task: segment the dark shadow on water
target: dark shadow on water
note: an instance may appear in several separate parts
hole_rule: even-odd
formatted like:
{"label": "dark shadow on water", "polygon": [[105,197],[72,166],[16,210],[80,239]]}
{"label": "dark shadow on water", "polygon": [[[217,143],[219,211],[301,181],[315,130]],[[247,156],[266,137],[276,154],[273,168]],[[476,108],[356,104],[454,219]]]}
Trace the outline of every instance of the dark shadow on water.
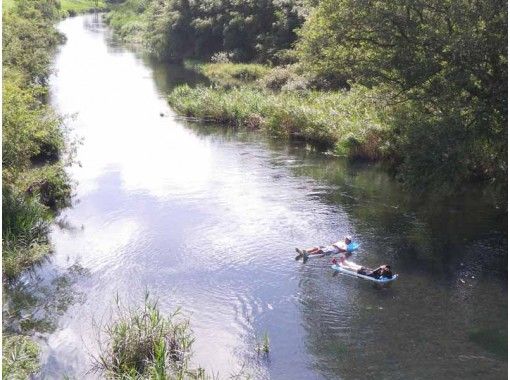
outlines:
{"label": "dark shadow on water", "polygon": [[489,352],[503,359],[507,358],[508,352],[508,338],[507,331],[497,329],[489,328],[485,329],[479,328],[475,328],[469,332],[469,340],[475,343]]}

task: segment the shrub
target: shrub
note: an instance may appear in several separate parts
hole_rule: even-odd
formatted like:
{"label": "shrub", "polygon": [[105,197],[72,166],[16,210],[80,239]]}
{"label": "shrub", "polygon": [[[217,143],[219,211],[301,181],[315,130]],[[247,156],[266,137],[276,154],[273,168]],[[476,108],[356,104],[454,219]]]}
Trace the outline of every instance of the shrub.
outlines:
{"label": "shrub", "polygon": [[107,377],[116,379],[135,378],[143,378],[158,379],[175,378],[182,379],[186,377],[191,378],[194,372],[189,369],[189,362],[193,340],[188,321],[181,318],[178,310],[168,317],[161,314],[156,301],[151,300],[147,292],[143,307],[135,309],[124,307],[117,296],[116,303],[116,317],[115,321],[100,327],[99,333],[100,353],[95,359],[94,369],[102,373]]}
{"label": "shrub", "polygon": [[280,66],[274,68],[267,74],[259,80],[259,84],[263,87],[275,91],[302,91],[308,89],[310,86],[310,80],[303,75],[298,74],[295,66]]}
{"label": "shrub", "polygon": [[233,56],[234,55],[230,52],[221,51],[214,54],[211,58],[211,62],[216,63],[231,63],[232,58]]}

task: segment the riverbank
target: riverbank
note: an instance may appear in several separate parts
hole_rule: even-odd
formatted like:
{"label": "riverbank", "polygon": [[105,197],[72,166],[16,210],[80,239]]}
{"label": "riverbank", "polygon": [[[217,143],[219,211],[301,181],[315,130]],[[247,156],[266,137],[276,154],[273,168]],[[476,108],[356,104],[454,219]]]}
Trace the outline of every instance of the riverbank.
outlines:
{"label": "riverbank", "polygon": [[53,3],[21,1],[12,10],[4,11],[3,20],[4,45],[3,56],[4,73],[3,94],[3,165],[2,169],[3,191],[3,270],[4,280],[16,277],[24,270],[40,260],[50,249],[47,237],[49,225],[55,214],[69,203],[71,192],[71,184],[63,167],[72,159],[66,143],[66,135],[63,118],[54,111],[47,103],[47,83],[50,72],[50,63],[56,47],[65,39],[54,29],[54,24],[59,17],[58,10]]}
{"label": "riverbank", "polygon": [[107,11],[108,7],[104,0],[60,0],[60,9],[62,17],[73,16],[89,12],[96,11]]}
{"label": "riverbank", "polygon": [[294,67],[274,67],[258,64],[243,64],[227,62],[219,63],[208,63],[186,62],[185,66],[197,71],[209,79],[213,86],[192,88],[185,86],[174,89],[168,98],[170,105],[180,114],[216,123],[261,130],[271,136],[307,141],[336,155],[350,158],[375,161],[390,157],[392,153],[390,138],[390,127],[387,121],[388,106],[385,93],[376,89],[370,90],[362,86],[353,86],[350,90],[336,91],[317,90],[318,84]]}
{"label": "riverbank", "polygon": [[[263,134],[188,121],[175,115],[164,98],[177,84],[198,76],[193,72],[147,59],[138,48],[126,48],[105,26],[100,17],[91,14],[63,20],[57,27],[67,38],[52,63],[58,74],[50,78],[51,103],[61,114],[75,114],[68,127],[85,142],[77,148],[77,164],[68,169],[76,184],[76,202],[62,213],[50,236],[54,249],[51,259],[9,291],[8,313],[41,342],[41,378],[84,378],[91,367],[88,354],[97,355],[97,330],[92,321],[115,328],[131,318],[117,319],[111,304],[117,293],[129,308],[141,310],[144,290],[148,288],[157,300],[161,315],[170,315],[178,305],[190,319],[195,338],[192,363],[226,376],[245,367],[256,378],[278,378],[282,373],[292,378],[357,378],[385,373],[391,376],[419,377],[478,376],[501,378],[507,362],[490,351],[493,337],[506,334],[506,253],[503,204],[496,210],[487,193],[475,191],[467,199],[459,196],[443,202],[404,191],[379,165],[358,163],[321,154],[304,143],[270,138]],[[349,277],[328,276],[328,262],[295,263],[294,247],[329,242],[339,234],[352,233],[363,247],[356,261],[368,266],[389,262],[405,281],[382,293]],[[404,313],[407,321],[382,354],[376,343],[385,339],[376,332],[390,330]],[[437,337],[435,345],[409,345],[416,337],[416,324],[421,326],[421,335]],[[259,357],[256,343],[270,336],[270,361]],[[388,355],[402,364],[397,368],[388,359]],[[460,356],[485,359],[462,361]],[[429,363],[443,363],[439,368]]]}
{"label": "riverbank", "polygon": [[[3,154],[2,171],[2,269],[3,285],[7,286],[23,272],[40,262],[50,253],[49,228],[59,210],[69,204],[71,193],[71,183],[64,168],[71,159],[66,146],[66,134],[62,118],[48,104],[48,81],[51,61],[56,48],[65,38],[55,30],[54,24],[61,16],[55,3],[48,1],[20,1],[9,5],[3,14],[3,83],[2,150]],[[38,369],[38,347],[20,330],[6,330],[4,319],[3,332],[3,366],[4,376],[28,376]]]}
{"label": "riverbank", "polygon": [[[458,7],[467,10],[456,22],[455,34],[450,24],[445,25],[444,12],[429,8],[429,16],[399,27],[401,19],[412,17],[398,5],[379,12],[359,12],[358,22],[351,22],[350,9],[357,9],[358,4],[339,6],[333,2],[302,6],[299,2],[291,1],[285,8],[272,2],[262,5],[251,4],[241,9],[234,4],[220,4],[203,7],[193,4],[170,3],[165,5],[154,1],[129,0],[113,8],[106,20],[123,39],[142,44],[155,58],[174,63],[193,59],[214,64],[199,64],[198,68],[211,78],[224,82],[213,89],[177,89],[170,96],[170,103],[182,114],[228,124],[244,125],[251,114],[271,135],[296,137],[327,147],[334,153],[352,158],[384,160],[389,163],[400,182],[416,190],[433,190],[439,188],[452,194],[474,183],[496,183],[505,193],[507,176],[506,91],[502,83],[506,82],[505,52],[491,53],[505,45],[502,33],[490,33],[484,28],[472,30],[465,25],[489,25],[496,30],[506,30],[506,23],[497,5],[492,13],[459,3]],[[276,87],[263,85],[233,75],[235,65],[249,65],[259,62]],[[457,59],[467,46],[473,46],[470,41],[478,41],[486,53],[472,52],[470,68],[484,67],[467,74],[464,64]],[[362,25],[392,24],[390,29],[378,30],[377,38],[368,40]],[[252,99],[268,97],[277,105],[270,107],[255,108]],[[422,44],[429,50],[423,54],[409,54]],[[327,108],[320,105],[334,97],[340,102]],[[366,95],[359,105],[359,91]],[[442,38],[437,38],[430,30],[437,30]],[[206,102],[200,110],[197,99]],[[446,52],[444,57],[437,56],[436,51]],[[405,37],[416,34],[417,40]],[[301,102],[300,111],[294,107]],[[400,36],[395,43],[393,35]]]}
{"label": "riverbank", "polygon": [[370,160],[379,160],[387,155],[388,143],[387,137],[388,127],[380,120],[383,109],[375,107],[376,95],[361,87],[352,89],[348,92],[325,92],[315,91],[293,92],[275,92],[249,85],[233,88],[190,87],[185,85],[173,90],[168,97],[168,101],[174,110],[181,115],[215,123],[264,131],[271,136],[303,140],[330,150],[334,154],[351,158]]}

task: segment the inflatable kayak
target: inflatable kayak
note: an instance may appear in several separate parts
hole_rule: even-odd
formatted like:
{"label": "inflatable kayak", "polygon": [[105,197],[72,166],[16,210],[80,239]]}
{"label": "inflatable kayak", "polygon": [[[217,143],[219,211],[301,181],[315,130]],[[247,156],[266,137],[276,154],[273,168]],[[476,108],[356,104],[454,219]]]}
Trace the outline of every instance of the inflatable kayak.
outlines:
{"label": "inflatable kayak", "polygon": [[[340,252],[335,252],[337,253],[315,254],[310,254],[308,255],[308,259],[324,257],[325,256],[336,255],[342,253]],[[354,252],[354,251],[358,250],[360,244],[352,242],[347,247],[347,252],[350,253]]]}
{"label": "inflatable kayak", "polygon": [[396,280],[398,278],[398,274],[394,274],[391,278],[379,278],[379,279],[369,276],[363,275],[358,273],[352,269],[350,269],[346,268],[341,265],[337,264],[333,264],[331,267],[333,270],[349,275],[356,277],[362,278],[370,281],[382,284],[389,283]]}

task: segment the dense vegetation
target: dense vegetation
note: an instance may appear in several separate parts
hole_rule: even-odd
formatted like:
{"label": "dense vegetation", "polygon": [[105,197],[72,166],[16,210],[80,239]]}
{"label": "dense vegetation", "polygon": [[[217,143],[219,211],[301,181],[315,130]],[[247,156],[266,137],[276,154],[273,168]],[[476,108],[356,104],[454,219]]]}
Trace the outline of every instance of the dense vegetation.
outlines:
{"label": "dense vegetation", "polygon": [[72,16],[81,13],[88,12],[94,10],[106,10],[106,5],[104,0],[60,0],[59,4],[60,6],[61,14],[64,16]]}
{"label": "dense vegetation", "polygon": [[184,85],[173,90],[169,97],[169,102],[179,114],[196,117],[204,120],[236,126],[243,126],[253,129],[261,129],[274,136],[299,138],[324,146],[332,148],[336,154],[369,159],[378,159],[384,156],[386,147],[381,142],[386,132],[386,126],[379,120],[383,110],[379,110],[373,105],[378,101],[374,94],[369,94],[364,87],[354,88],[350,91],[336,92],[307,91],[303,92],[273,92],[269,90],[247,85],[231,88],[214,88],[202,87],[194,88]]}
{"label": "dense vegetation", "polygon": [[38,360],[39,352],[39,347],[27,337],[19,335],[6,335],[4,334],[2,338],[2,377],[5,379],[27,379],[38,370],[39,366]]}
{"label": "dense vegetation", "polygon": [[[65,161],[65,134],[62,127],[62,120],[47,104],[47,82],[50,72],[50,64],[53,51],[63,38],[53,26],[59,15],[59,4],[52,0],[21,0],[12,4],[3,14],[3,45],[2,180],[2,230],[3,280],[5,284],[46,256],[50,250],[48,239],[49,225],[57,210],[69,202],[71,190],[69,180],[64,169]],[[3,373],[10,378],[24,378],[37,369],[38,347],[26,337],[17,335],[17,331],[4,331],[3,348]]]}
{"label": "dense vegetation", "polygon": [[224,52],[234,61],[278,61],[284,58],[284,49],[289,49],[297,37],[295,31],[304,21],[303,12],[305,8],[297,0],[214,0],[200,1],[178,0],[128,0],[108,16],[110,22],[124,37],[132,38],[133,33],[143,33],[143,42],[154,55],[162,59],[178,63],[190,58],[208,60],[217,53]]}
{"label": "dense vegetation", "polygon": [[163,315],[158,308],[157,301],[151,300],[148,293],[146,293],[144,305],[139,308],[129,308],[123,305],[117,296],[116,300],[115,317],[114,321],[98,327],[100,334],[99,340],[100,351],[95,360],[95,370],[107,378],[119,379],[206,379],[205,371],[199,368],[195,370],[190,367],[191,349],[194,340],[188,321],[180,316],[178,310],[169,316]]}
{"label": "dense vegetation", "polygon": [[439,182],[452,179],[462,182],[473,177],[495,179],[502,183],[506,181],[507,131],[507,2],[493,0],[472,2],[464,0],[442,1],[415,1],[324,0],[316,7],[300,32],[301,39],[298,45],[298,51],[303,65],[318,75],[355,82],[371,87],[384,85],[393,89],[396,95],[393,119],[390,121],[398,147],[400,170],[414,181]]}
{"label": "dense vegetation", "polygon": [[44,1],[25,0],[17,2],[14,9],[3,13],[3,104],[2,127],[3,138],[2,149],[3,157],[2,166],[3,222],[2,226],[3,250],[3,275],[12,278],[48,252],[47,229],[53,213],[68,202],[70,191],[69,181],[64,170],[64,135],[61,118],[46,104],[47,92],[46,88],[52,51],[63,38],[53,27],[54,22],[59,16],[57,3],[50,0]]}
{"label": "dense vegetation", "polygon": [[[323,142],[324,130],[328,130],[329,145],[350,156],[359,157],[360,146],[379,144],[376,156],[391,162],[399,177],[408,185],[432,187],[444,184],[455,189],[472,180],[488,180],[506,187],[507,163],[507,17],[506,2],[495,1],[473,2],[463,0],[423,2],[417,1],[327,0],[318,2],[292,0],[249,2],[218,0],[195,2],[184,0],[127,0],[108,16],[110,23],[124,37],[143,43],[155,56],[168,61],[181,61],[185,59],[210,60],[218,64],[199,67],[215,83],[215,89],[177,89],[169,98],[178,111],[189,115],[232,123],[232,108],[242,109],[264,120],[275,120],[275,114],[297,114],[291,104],[302,98],[306,123],[291,116],[284,119],[290,121],[293,136],[304,136],[310,140]],[[356,129],[337,127],[345,122],[342,116],[336,117],[337,113],[349,113],[350,102],[331,103],[328,116],[325,107],[314,108],[320,102],[309,102],[310,98],[348,98],[351,86],[368,97],[366,113],[371,121],[377,112],[377,129],[386,131],[372,139],[373,123],[364,124],[365,118],[360,118]],[[233,71],[254,72],[228,62],[255,62],[286,66],[258,69],[256,77],[241,77]],[[283,109],[254,107],[250,99],[274,97]],[[234,124],[246,124],[244,113]],[[289,124],[284,122],[279,134],[289,130]],[[355,107],[352,112],[360,115],[360,107]],[[337,149],[351,145],[355,150]],[[217,117],[222,108],[226,114]],[[301,132],[304,123],[308,132]]]}

